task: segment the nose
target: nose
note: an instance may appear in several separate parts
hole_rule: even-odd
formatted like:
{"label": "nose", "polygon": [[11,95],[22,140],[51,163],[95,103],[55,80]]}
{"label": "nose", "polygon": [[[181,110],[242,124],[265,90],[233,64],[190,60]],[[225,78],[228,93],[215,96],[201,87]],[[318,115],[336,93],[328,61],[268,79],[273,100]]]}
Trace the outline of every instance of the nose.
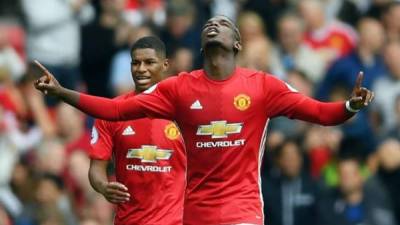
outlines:
{"label": "nose", "polygon": [[139,73],[143,73],[147,71],[146,70],[145,64],[146,63],[143,62],[139,63],[139,64],[137,68],[137,70]]}
{"label": "nose", "polygon": [[219,25],[217,21],[211,21],[211,26],[215,26],[218,27]]}

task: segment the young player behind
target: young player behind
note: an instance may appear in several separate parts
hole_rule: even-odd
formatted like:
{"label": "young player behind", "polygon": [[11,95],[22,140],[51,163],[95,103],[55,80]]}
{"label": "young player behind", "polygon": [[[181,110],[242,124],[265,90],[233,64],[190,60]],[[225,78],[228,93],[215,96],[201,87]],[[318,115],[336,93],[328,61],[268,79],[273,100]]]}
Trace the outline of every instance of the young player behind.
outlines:
{"label": "young player behind", "polygon": [[[186,166],[186,161],[183,142],[179,130],[173,122],[161,119],[142,118],[135,120],[115,122],[96,120],[92,132],[91,149],[90,153],[91,163],[89,171],[89,179],[93,188],[104,196],[108,201],[117,205],[115,220],[115,225],[136,224],[154,224],[177,225],[182,224]],[[163,79],[163,73],[167,70],[168,64],[164,43],[158,38],[150,36],[139,39],[131,48],[131,73],[136,90],[116,98],[116,100],[128,99],[142,92]],[[113,157],[116,174],[116,182],[110,182],[107,178],[107,165]]]}

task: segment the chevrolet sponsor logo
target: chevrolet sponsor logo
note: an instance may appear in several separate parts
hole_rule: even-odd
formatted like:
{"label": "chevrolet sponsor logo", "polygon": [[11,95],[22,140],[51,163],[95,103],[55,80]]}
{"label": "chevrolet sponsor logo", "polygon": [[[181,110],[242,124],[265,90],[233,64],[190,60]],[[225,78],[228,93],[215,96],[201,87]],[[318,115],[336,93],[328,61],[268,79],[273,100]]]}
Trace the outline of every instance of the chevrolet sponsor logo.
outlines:
{"label": "chevrolet sponsor logo", "polygon": [[156,160],[168,160],[171,158],[172,154],[173,151],[171,150],[157,149],[157,146],[147,145],[142,145],[141,148],[135,149],[128,149],[127,158],[134,158],[141,159],[141,162],[147,162],[154,163],[158,161]]}
{"label": "chevrolet sponsor logo", "polygon": [[236,134],[240,133],[243,126],[243,123],[227,123],[227,121],[212,121],[210,125],[201,125],[199,126],[196,134],[199,135],[211,135],[211,138],[224,138],[228,137],[228,134]]}

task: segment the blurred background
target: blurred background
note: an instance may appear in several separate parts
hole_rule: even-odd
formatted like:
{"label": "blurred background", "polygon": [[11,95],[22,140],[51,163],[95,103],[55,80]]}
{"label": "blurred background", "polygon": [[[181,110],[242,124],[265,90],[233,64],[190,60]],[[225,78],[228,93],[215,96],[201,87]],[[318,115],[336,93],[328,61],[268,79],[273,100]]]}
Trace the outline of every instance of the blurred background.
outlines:
{"label": "blurred background", "polygon": [[271,122],[262,173],[265,212],[267,225],[400,225],[400,111],[400,2],[390,0],[129,0],[0,0],[0,225],[111,225],[114,208],[90,187],[87,176],[89,161],[87,154],[89,147],[90,131],[93,120],[74,109],[53,99],[44,98],[32,85],[38,74],[31,60],[37,59],[53,72],[63,86],[95,95],[112,97],[134,89],[130,73],[130,59],[129,46],[140,37],[153,34],[159,36],[166,44],[171,65],[168,75],[200,68],[202,64],[200,52],[200,30],[205,21],[212,16],[223,14],[236,21],[242,35],[244,49],[237,56],[238,65],[268,72],[286,81],[303,94],[325,101],[336,101],[348,98],[359,71],[364,71],[364,86],[374,91],[377,97],[371,106],[359,113],[344,125],[335,127],[323,127],[277,117]]}

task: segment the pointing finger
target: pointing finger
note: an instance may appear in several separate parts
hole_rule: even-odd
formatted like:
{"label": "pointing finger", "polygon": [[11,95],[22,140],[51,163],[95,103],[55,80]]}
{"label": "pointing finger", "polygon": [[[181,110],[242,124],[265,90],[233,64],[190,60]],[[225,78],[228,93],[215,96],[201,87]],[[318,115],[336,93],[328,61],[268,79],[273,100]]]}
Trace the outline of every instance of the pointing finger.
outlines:
{"label": "pointing finger", "polygon": [[43,72],[47,73],[48,71],[39,61],[35,60],[34,59],[34,63],[37,65],[35,66],[38,66],[42,71]]}
{"label": "pointing finger", "polygon": [[361,70],[358,75],[354,89],[356,90],[360,90],[361,88],[362,83],[364,75],[364,74]]}
{"label": "pointing finger", "polygon": [[44,74],[46,76],[46,80],[49,81],[51,80],[51,76],[49,70],[48,72],[47,68],[44,67],[39,61],[35,60],[34,61],[34,62],[40,69]]}

